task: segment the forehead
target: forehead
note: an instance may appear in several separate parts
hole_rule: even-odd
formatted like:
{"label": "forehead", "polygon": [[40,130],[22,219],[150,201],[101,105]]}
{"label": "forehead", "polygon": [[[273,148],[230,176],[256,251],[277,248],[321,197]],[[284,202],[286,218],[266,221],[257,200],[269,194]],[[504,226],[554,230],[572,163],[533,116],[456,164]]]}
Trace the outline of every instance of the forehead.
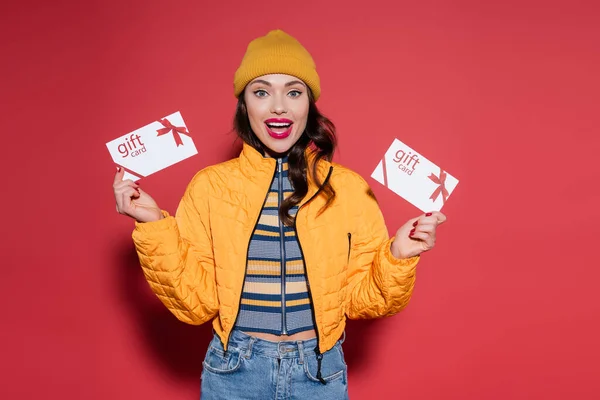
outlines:
{"label": "forehead", "polygon": [[285,85],[293,82],[297,82],[299,84],[306,86],[302,80],[292,75],[282,74],[266,74],[268,75],[263,75],[256,78],[251,81],[250,84],[258,83],[262,83],[266,82],[274,86],[281,85]]}

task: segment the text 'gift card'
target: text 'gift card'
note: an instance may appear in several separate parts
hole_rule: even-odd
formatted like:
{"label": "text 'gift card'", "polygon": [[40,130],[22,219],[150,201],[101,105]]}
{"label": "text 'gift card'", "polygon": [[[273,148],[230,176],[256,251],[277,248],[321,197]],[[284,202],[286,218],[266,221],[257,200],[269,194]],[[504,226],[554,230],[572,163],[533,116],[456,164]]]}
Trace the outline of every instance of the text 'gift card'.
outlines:
{"label": "text 'gift card'", "polygon": [[424,212],[433,211],[440,211],[459,181],[455,178],[396,138],[374,171],[370,176]]}
{"label": "text 'gift card'", "polygon": [[180,113],[176,112],[109,142],[106,145],[115,163],[125,169],[124,179],[138,180],[192,156],[197,154],[197,150]]}

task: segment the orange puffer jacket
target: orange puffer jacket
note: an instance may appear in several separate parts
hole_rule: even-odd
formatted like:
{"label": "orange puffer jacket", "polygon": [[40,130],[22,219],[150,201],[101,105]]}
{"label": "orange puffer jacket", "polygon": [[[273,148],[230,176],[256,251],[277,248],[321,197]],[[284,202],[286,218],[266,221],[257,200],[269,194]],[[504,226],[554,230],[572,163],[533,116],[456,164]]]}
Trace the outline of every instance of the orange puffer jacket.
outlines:
{"label": "orange puffer jacket", "polygon": [[[245,145],[238,158],[206,168],[196,174],[188,186],[174,217],[163,211],[164,219],[147,223],[137,223],[132,235],[145,276],[152,289],[169,310],[181,321],[197,325],[213,319],[213,327],[226,347],[238,313],[246,270],[248,246],[276,168],[276,160],[264,157],[249,145]],[[309,178],[309,192],[300,204],[295,221],[296,233],[304,259],[320,353],[330,350],[342,334],[347,318],[353,319],[389,316],[398,312],[409,303],[415,279],[415,268],[420,256],[397,260],[390,252],[390,245],[394,238],[389,238],[382,214],[367,183],[358,174],[337,164],[321,161],[317,168],[321,181],[331,183],[336,193],[335,201],[322,213],[318,212],[327,200]]]}

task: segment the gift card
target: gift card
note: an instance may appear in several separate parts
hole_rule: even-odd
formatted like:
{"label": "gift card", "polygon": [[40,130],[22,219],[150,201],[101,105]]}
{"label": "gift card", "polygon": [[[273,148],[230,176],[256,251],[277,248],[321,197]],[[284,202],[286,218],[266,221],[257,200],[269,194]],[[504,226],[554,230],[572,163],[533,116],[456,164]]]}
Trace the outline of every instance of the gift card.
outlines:
{"label": "gift card", "polygon": [[197,150],[182,117],[179,111],[167,116],[111,141],[106,144],[114,162],[125,170],[124,179],[131,179],[135,181],[159,171],[185,159],[197,154]]}
{"label": "gift card", "polygon": [[396,138],[374,171],[370,176],[424,212],[433,211],[440,211],[459,181],[454,177]]}

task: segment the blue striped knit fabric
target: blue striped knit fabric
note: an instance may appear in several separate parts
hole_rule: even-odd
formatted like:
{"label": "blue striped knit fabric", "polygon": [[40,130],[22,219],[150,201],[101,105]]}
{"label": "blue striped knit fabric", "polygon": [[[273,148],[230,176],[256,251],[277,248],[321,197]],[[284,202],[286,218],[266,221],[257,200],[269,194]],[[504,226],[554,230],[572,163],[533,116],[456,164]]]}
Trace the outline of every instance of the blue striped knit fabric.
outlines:
{"label": "blue striped knit fabric", "polygon": [[[309,297],[305,275],[304,263],[293,227],[284,226],[278,215],[278,209],[283,199],[290,195],[293,191],[288,175],[287,158],[278,160],[278,167],[249,247],[246,276],[243,289],[239,314],[236,323],[236,329],[248,332],[260,332],[280,335],[285,334],[289,335],[300,332],[314,329]],[[298,209],[297,205],[289,211],[294,216]]]}

